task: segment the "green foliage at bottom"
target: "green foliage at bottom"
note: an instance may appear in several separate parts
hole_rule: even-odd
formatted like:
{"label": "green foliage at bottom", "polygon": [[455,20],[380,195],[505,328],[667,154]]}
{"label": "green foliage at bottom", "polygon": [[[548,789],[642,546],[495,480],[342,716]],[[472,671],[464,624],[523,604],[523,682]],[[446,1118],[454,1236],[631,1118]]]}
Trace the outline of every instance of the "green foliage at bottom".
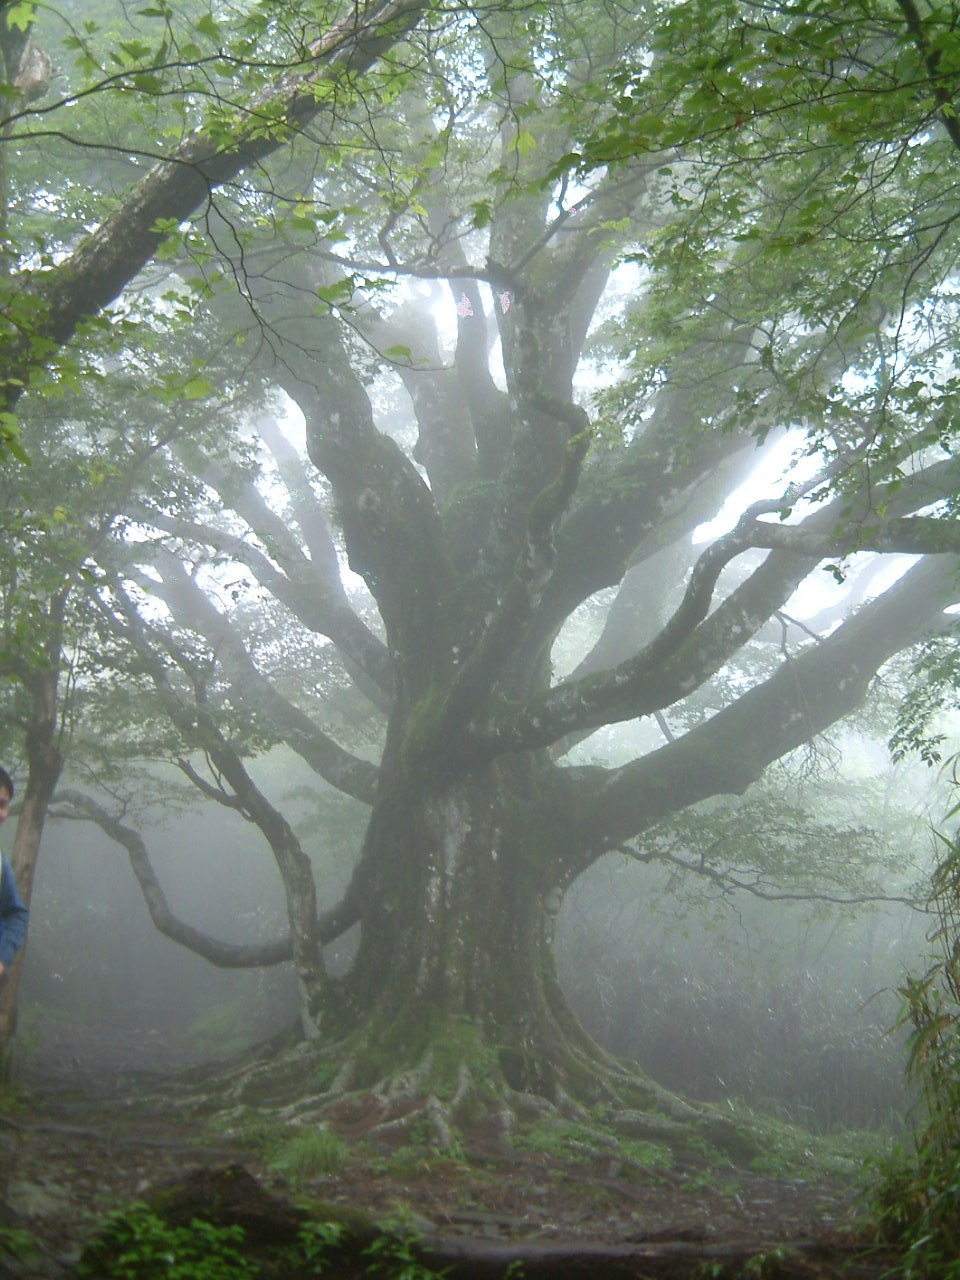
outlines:
{"label": "green foliage at bottom", "polygon": [[650,1169],[669,1167],[673,1161],[673,1154],[668,1146],[645,1140],[622,1138],[601,1119],[592,1125],[550,1118],[522,1127],[513,1135],[514,1150],[547,1156],[558,1165],[584,1163],[600,1155],[623,1158],[635,1166]]}
{"label": "green foliage at bottom", "polygon": [[[351,1251],[350,1232],[339,1223],[309,1222],[302,1227],[294,1244],[272,1248],[268,1256],[252,1257],[244,1230],[240,1225],[222,1226],[195,1218],[187,1225],[171,1225],[143,1203],[135,1203],[110,1218],[92,1243],[86,1249],[74,1273],[75,1280],[274,1280],[280,1275],[286,1280],[324,1274],[333,1262],[335,1274],[342,1274],[342,1263]],[[445,1273],[432,1270],[418,1259],[415,1236],[385,1232],[350,1256],[352,1275],[380,1280],[441,1280]],[[505,1273],[512,1278],[522,1274],[514,1266]]]}
{"label": "green foliage at bottom", "polygon": [[936,1157],[920,1142],[913,1153],[901,1153],[881,1167],[881,1179],[873,1198],[882,1238],[903,1248],[901,1275],[907,1280],[960,1280],[960,1151],[949,1161]]}
{"label": "green foliage at bottom", "polygon": [[364,1258],[368,1260],[367,1271],[370,1276],[380,1277],[384,1280],[441,1280],[446,1272],[437,1273],[423,1265],[417,1258],[412,1237],[399,1237],[381,1236],[364,1251]]}
{"label": "green foliage at bottom", "polygon": [[92,1246],[87,1249],[76,1270],[77,1280],[229,1280],[257,1280],[260,1270],[243,1255],[244,1232],[241,1226],[217,1226],[196,1218],[187,1226],[171,1226],[143,1204],[135,1204],[111,1218]]}
{"label": "green foliage at bottom", "polygon": [[31,1232],[22,1228],[10,1227],[0,1227],[0,1260],[4,1257],[20,1260],[26,1259],[37,1252],[37,1241]]}

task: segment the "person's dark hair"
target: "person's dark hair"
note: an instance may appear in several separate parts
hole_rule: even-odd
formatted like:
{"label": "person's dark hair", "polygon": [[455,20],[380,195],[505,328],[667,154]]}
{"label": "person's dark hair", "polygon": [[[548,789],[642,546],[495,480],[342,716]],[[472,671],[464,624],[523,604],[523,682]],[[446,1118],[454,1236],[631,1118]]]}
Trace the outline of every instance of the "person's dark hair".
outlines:
{"label": "person's dark hair", "polygon": [[14,783],[9,773],[0,766],[0,789],[7,789],[11,800],[14,795]]}

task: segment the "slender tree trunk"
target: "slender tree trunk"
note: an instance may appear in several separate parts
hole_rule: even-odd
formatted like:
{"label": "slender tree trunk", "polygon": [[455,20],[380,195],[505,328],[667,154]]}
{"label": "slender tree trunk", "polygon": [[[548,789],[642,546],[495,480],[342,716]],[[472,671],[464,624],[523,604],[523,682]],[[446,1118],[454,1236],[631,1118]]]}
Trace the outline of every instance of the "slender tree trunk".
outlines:
{"label": "slender tree trunk", "polygon": [[[26,738],[28,774],[10,857],[20,895],[25,905],[29,906],[36,863],[46,816],[63,767],[63,757],[58,743],[57,720],[57,675],[55,670],[42,670],[32,677],[33,717]],[[18,992],[26,949],[25,943],[0,985],[0,1080],[8,1081],[11,1075],[13,1042],[17,1024]]]}

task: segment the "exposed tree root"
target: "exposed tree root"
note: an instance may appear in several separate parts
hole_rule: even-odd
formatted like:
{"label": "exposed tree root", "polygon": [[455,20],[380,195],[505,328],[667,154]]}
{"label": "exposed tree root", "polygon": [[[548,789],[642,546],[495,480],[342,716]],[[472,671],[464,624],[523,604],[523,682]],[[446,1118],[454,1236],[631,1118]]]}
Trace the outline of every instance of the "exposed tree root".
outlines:
{"label": "exposed tree root", "polygon": [[569,1132],[564,1148],[574,1155],[613,1159],[630,1164],[629,1143],[645,1142],[678,1150],[711,1145],[736,1162],[748,1160],[763,1149],[762,1127],[678,1097],[626,1064],[600,1051],[593,1061],[577,1047],[569,1049],[549,1095],[510,1084],[489,1054],[483,1061],[449,1052],[451,1047],[435,1041],[413,1063],[384,1073],[371,1084],[364,1062],[365,1042],[354,1040],[337,1047],[300,1043],[263,1046],[242,1059],[181,1078],[179,1102],[216,1116],[219,1133],[237,1139],[255,1123],[300,1128],[328,1128],[350,1141],[364,1141],[379,1146],[418,1145],[442,1154],[468,1154],[478,1142],[488,1154],[508,1155],[532,1127],[554,1125]]}

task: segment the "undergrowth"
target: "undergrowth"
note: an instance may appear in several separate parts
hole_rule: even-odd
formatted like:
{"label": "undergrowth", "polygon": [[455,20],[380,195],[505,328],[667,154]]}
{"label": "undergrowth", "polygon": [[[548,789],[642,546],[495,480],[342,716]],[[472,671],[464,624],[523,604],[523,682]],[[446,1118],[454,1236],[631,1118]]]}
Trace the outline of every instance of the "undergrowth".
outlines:
{"label": "undergrowth", "polygon": [[261,1159],[273,1173],[280,1174],[295,1191],[311,1180],[338,1172],[350,1161],[349,1148],[333,1131],[324,1127],[293,1127],[248,1112],[239,1121],[235,1115],[225,1122],[214,1119],[207,1126],[206,1135],[213,1141],[225,1138],[243,1147]]}
{"label": "undergrowth", "polygon": [[268,1154],[268,1166],[272,1171],[282,1174],[295,1189],[311,1179],[337,1172],[347,1163],[349,1152],[345,1143],[332,1131],[325,1129],[304,1129],[288,1137]]}
{"label": "undergrowth", "polygon": [[[295,1244],[272,1249],[270,1257],[256,1256],[241,1225],[216,1225],[195,1217],[188,1225],[171,1225],[144,1203],[136,1202],[109,1218],[93,1242],[88,1245],[74,1273],[75,1280],[270,1280],[344,1273],[336,1264],[350,1248],[349,1232],[340,1223],[308,1222],[299,1231]],[[441,1276],[418,1259],[415,1235],[383,1232],[354,1252],[350,1268],[351,1276],[382,1280],[443,1280]]]}
{"label": "undergrowth", "polygon": [[[919,1088],[922,1111],[910,1148],[882,1163],[875,1202],[881,1237],[903,1249],[902,1274],[905,1280],[960,1280],[960,832],[951,839],[940,835],[942,854],[933,877],[930,904],[936,922],[928,937],[935,949],[935,959],[923,976],[908,976],[899,989],[902,1005],[898,1025],[909,1029],[907,1073]],[[960,812],[958,805],[948,817]]]}
{"label": "undergrowth", "polygon": [[171,1226],[143,1204],[137,1203],[111,1218],[93,1243],[85,1252],[75,1272],[77,1280],[165,1280],[258,1280],[261,1270],[244,1255],[245,1233],[240,1225],[218,1226],[195,1218],[188,1226]]}

